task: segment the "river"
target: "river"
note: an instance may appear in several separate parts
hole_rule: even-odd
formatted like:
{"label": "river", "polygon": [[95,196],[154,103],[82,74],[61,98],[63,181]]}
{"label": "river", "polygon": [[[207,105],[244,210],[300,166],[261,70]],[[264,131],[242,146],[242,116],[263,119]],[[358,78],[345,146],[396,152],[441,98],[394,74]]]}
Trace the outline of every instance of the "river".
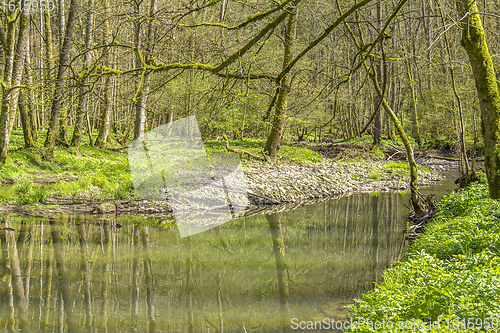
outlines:
{"label": "river", "polygon": [[[408,211],[409,193],[386,192],[382,193],[355,194],[269,215],[259,215],[230,221],[216,228],[182,239],[175,225],[165,220],[131,216],[99,217],[92,215],[42,215],[29,217],[13,215],[1,215],[0,243],[2,251],[0,289],[0,330],[7,332],[206,332],[293,332],[291,321],[312,321],[327,318],[337,320],[346,318],[346,305],[381,281],[382,272],[400,255]],[[453,189],[453,180],[448,178],[435,187],[422,190],[435,193],[437,198]]]}

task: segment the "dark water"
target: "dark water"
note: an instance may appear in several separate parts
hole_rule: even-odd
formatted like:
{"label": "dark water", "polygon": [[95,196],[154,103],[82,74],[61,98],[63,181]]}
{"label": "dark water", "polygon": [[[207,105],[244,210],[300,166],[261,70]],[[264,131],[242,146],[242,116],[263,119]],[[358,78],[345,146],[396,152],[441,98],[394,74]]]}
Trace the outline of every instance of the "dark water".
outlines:
{"label": "dark water", "polygon": [[[175,225],[166,221],[137,217],[97,218],[93,216],[40,216],[36,217],[0,216],[0,239],[2,254],[0,269],[0,332],[298,332],[291,329],[291,318],[307,321],[328,318],[336,320],[346,318],[347,312],[343,307],[381,280],[382,273],[400,254],[408,209],[408,193],[389,192],[353,195],[303,207],[297,210],[234,220],[214,229],[186,238],[180,238]],[[453,187],[452,180],[434,188],[438,197]]]}

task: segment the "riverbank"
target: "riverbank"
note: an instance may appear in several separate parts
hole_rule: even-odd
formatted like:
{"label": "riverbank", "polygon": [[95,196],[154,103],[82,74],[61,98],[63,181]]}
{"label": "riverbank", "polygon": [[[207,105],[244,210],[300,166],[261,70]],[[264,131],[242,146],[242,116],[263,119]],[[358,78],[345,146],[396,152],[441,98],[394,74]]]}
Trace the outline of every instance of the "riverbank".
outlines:
{"label": "riverbank", "polygon": [[[38,214],[43,213],[81,213],[104,214],[108,213],[129,214],[170,214],[172,210],[168,202],[144,200],[135,197],[130,175],[126,151],[105,150],[93,147],[83,146],[78,150],[72,148],[56,150],[53,160],[42,159],[43,152],[20,150],[11,153],[5,166],[0,169],[0,178],[5,185],[0,189],[0,212],[7,213]],[[302,146],[283,144],[283,157],[275,163],[263,163],[242,158],[241,169],[244,173],[247,184],[248,197],[252,208],[268,205],[297,203],[341,196],[351,193],[398,190],[405,190],[409,186],[408,165],[403,161],[387,161],[374,154],[359,154],[353,158],[332,159],[319,154],[317,150]],[[444,177],[444,171],[454,167],[447,161],[432,159],[425,159],[420,162],[427,165],[419,167],[419,186],[430,186]],[[247,140],[242,142],[232,142],[231,145],[242,147],[258,153],[261,142],[254,140]],[[211,141],[205,143],[208,154],[224,151],[224,143]]]}
{"label": "riverbank", "polygon": [[[371,291],[366,293],[349,308],[354,322],[370,321],[371,324],[350,330],[354,332],[416,332],[429,331],[430,324],[441,329],[434,331],[498,331],[500,310],[500,202],[488,198],[488,185],[475,183],[467,188],[443,197],[435,214],[422,235],[411,247],[403,259],[384,272],[383,283]],[[380,328],[373,330],[369,326],[373,324]],[[380,326],[384,321],[385,327]]]}
{"label": "riverbank", "polygon": [[[338,163],[328,160],[316,164],[310,163],[290,162],[278,166],[258,164],[253,162],[246,162],[243,168],[247,184],[247,194],[253,209],[257,206],[296,203],[317,200],[354,193],[397,190],[404,190],[408,188],[408,165],[403,162],[371,161],[350,161]],[[101,187],[94,185],[80,192],[74,190],[64,196],[59,194],[66,192],[68,186],[78,190],[81,181],[70,178],[41,186],[29,181],[10,187],[11,196],[17,196],[14,200],[5,202],[0,208],[0,212],[34,214],[42,212],[57,213],[84,213],[103,214],[108,213],[131,214],[168,214],[172,212],[169,202],[159,201],[143,200],[130,196],[119,199],[112,199],[103,197],[111,192],[105,186]],[[419,186],[431,186],[444,177],[444,173],[435,168],[419,167]],[[46,197],[36,193],[45,192]],[[29,201],[23,204],[23,200]]]}

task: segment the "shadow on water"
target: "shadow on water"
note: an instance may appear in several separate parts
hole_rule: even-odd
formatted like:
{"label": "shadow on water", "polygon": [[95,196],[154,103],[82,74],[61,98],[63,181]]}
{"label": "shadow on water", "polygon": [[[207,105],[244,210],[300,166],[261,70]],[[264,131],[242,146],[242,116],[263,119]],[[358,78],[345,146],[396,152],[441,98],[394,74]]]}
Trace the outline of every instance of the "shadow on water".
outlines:
{"label": "shadow on water", "polygon": [[137,217],[98,218],[84,215],[25,217],[4,215],[0,221],[1,264],[0,269],[0,331],[11,332],[157,332],[297,332],[292,327],[292,322],[322,321],[326,318],[337,320],[346,319],[347,312],[343,306],[350,304],[363,292],[372,289],[375,283],[380,283],[383,271],[398,257],[406,224],[408,197],[407,193],[388,192],[352,195],[307,206],[291,211],[277,212],[234,220],[219,227],[187,238],[180,238],[178,230],[169,223]]}

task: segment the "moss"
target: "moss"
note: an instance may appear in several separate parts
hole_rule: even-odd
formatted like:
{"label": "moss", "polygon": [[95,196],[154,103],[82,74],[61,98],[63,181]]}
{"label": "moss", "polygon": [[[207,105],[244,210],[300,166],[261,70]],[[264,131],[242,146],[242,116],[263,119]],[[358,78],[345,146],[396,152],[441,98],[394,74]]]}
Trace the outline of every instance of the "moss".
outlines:
{"label": "moss", "polygon": [[461,43],[467,52],[472,67],[481,109],[482,129],[484,141],[485,159],[486,170],[490,187],[490,194],[492,198],[500,198],[500,176],[498,171],[500,170],[500,155],[495,148],[500,139],[500,96],[494,68],[491,56],[488,49],[484,31],[476,2],[472,0],[468,0],[464,3],[458,2],[459,15],[466,16],[466,13],[476,13],[468,16],[469,22],[464,19],[461,23],[463,31]]}

